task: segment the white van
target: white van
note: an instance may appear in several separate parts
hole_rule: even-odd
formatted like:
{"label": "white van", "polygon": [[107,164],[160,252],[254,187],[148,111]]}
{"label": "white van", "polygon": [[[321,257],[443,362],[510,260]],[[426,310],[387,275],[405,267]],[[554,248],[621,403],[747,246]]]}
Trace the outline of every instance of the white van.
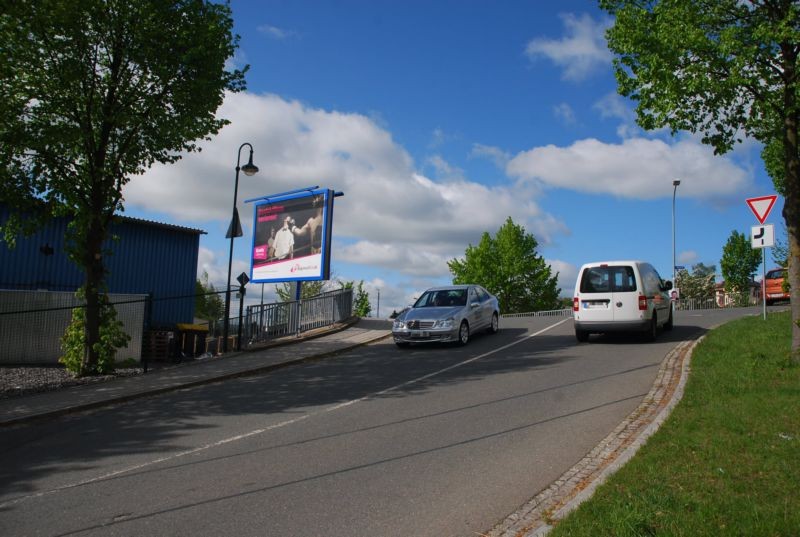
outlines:
{"label": "white van", "polygon": [[591,333],[624,332],[641,332],[651,341],[655,340],[660,328],[671,330],[673,326],[673,309],[667,292],[672,288],[672,282],[663,280],[651,264],[641,261],[605,261],[585,264],[580,268],[573,297],[573,313],[576,339],[581,342],[587,341]]}

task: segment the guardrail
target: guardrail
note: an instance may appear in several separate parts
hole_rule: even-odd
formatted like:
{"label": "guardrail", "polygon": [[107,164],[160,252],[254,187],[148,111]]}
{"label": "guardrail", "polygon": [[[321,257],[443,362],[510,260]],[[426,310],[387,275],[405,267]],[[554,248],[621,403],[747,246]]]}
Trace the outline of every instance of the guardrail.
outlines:
{"label": "guardrail", "polygon": [[508,318],[536,317],[549,317],[572,316],[572,311],[571,307],[566,309],[555,310],[532,312],[521,313],[507,314],[502,314],[501,317]]}
{"label": "guardrail", "polygon": [[338,322],[348,319],[352,316],[353,293],[351,289],[343,289],[325,293],[312,298],[298,301],[247,306],[247,311],[243,328],[243,340],[251,344],[291,335],[298,335],[303,332],[332,325]]}

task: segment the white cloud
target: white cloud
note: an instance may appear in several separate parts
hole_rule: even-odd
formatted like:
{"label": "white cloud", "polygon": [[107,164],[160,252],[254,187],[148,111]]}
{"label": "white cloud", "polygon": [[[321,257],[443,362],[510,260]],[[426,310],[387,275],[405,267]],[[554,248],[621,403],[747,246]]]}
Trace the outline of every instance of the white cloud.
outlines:
{"label": "white cloud", "polygon": [[426,159],[427,164],[431,165],[435,171],[436,178],[440,179],[455,180],[463,180],[464,176],[464,172],[461,168],[452,165],[442,158],[441,155],[434,155]]}
{"label": "white cloud", "polygon": [[623,120],[625,122],[630,123],[635,121],[635,111],[629,105],[630,101],[616,93],[609,93],[604,96],[594,103],[593,108],[598,111],[602,118],[615,118]]}
{"label": "white cloud", "polygon": [[504,169],[511,157],[509,153],[500,149],[501,148],[474,143],[469,155],[470,158],[487,158],[493,161],[496,166],[501,169]]}
{"label": "white cloud", "polygon": [[686,250],[688,251],[683,251],[677,254],[677,264],[682,265],[688,266],[696,263],[699,257],[696,251],[690,250]]}
{"label": "white cloud", "polygon": [[537,38],[530,41],[526,48],[526,54],[532,61],[543,56],[563,69],[562,79],[577,81],[584,79],[597,69],[610,64],[613,56],[607,47],[604,33],[611,23],[607,19],[596,21],[586,13],[580,16],[567,13],[560,16],[565,28],[566,36],[560,39]]}
{"label": "white cloud", "polygon": [[553,107],[554,116],[565,124],[574,124],[576,120],[574,112],[572,108],[569,104],[565,103],[561,103]]}
{"label": "white cloud", "polygon": [[572,296],[578,271],[578,268],[574,264],[558,260],[546,260],[546,263],[550,265],[553,274],[558,273],[558,285],[561,289],[560,296]]}
{"label": "white cloud", "polygon": [[678,177],[682,181],[679,191],[683,196],[720,200],[725,200],[742,191],[752,180],[751,174],[733,163],[730,159],[714,155],[711,149],[690,139],[668,144],[663,141],[637,138],[624,140],[621,144],[609,144],[593,139],[580,140],[567,147],[547,146],[539,147],[520,153],[510,161],[506,169],[509,175],[525,181],[582,192],[606,194],[633,199],[653,199],[672,194],[672,180]]}
{"label": "white cloud", "polygon": [[296,33],[292,31],[284,29],[268,24],[265,24],[257,27],[258,32],[266,36],[276,40],[284,40],[292,37],[296,35]]}
{"label": "white cloud", "polygon": [[[175,165],[158,165],[125,186],[125,205],[161,214],[187,224],[210,226],[209,234],[224,235],[230,218],[237,152],[243,142],[252,143],[259,173],[251,177],[240,174],[237,200],[247,243],[253,208],[242,200],[318,185],[345,193],[336,200],[334,235],[335,260],[350,261],[393,269],[399,274],[448,277],[446,260],[463,254],[467,244],[476,243],[484,231],[495,232],[509,216],[535,234],[541,244],[549,244],[557,234],[569,232],[562,221],[542,211],[534,200],[535,187],[486,186],[463,178],[459,170],[452,166],[442,179],[433,180],[419,173],[407,152],[393,140],[389,132],[364,115],[319,110],[273,95],[229,94],[218,114],[232,121],[212,141],[203,143],[201,152],[188,154]],[[219,250],[213,260],[227,267],[227,251]],[[446,161],[438,160],[439,172],[448,171]],[[246,146],[241,155],[243,165],[249,154]]]}

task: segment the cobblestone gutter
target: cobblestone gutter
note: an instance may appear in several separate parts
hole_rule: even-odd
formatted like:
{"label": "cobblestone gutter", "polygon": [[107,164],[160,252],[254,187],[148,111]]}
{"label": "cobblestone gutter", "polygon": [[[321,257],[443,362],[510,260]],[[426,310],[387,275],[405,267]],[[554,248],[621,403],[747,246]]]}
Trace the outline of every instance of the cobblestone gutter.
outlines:
{"label": "cobblestone gutter", "polygon": [[692,351],[699,340],[682,342],[665,357],[650,391],[640,404],[622,423],[579,462],[550,485],[489,532],[485,537],[539,537],[547,534],[554,524],[592,495],[595,489],[634,455],[639,448],[662,424],[682,397],[688,371]]}

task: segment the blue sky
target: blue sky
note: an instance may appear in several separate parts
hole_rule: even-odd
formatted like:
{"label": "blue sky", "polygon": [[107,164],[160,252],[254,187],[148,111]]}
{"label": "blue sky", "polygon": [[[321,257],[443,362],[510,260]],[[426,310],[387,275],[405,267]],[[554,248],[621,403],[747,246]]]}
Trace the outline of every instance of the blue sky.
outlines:
{"label": "blue sky", "polygon": [[[681,179],[676,201],[676,264],[719,264],[723,246],[733,230],[748,234],[757,222],[744,200],[775,193],[753,141],[746,141],[726,156],[716,156],[691,133],[644,132],[635,125],[632,101],[619,97],[603,32],[612,20],[591,1],[235,1],[231,5],[241,46],[231,65],[250,65],[246,92],[228,95],[218,114],[232,121],[198,153],[188,154],[175,165],[157,166],[129,183],[125,190],[126,214],[202,229],[199,267],[221,289],[227,274],[228,244],[224,237],[230,218],[237,151],[242,142],[252,143],[259,174],[240,178],[239,207],[246,235],[235,242],[233,276],[248,270],[252,207],[242,200],[317,185],[345,192],[336,202],[331,270],[338,279],[364,281],[375,309],[380,288],[382,317],[407,304],[426,287],[452,281],[445,262],[459,256],[486,231],[494,234],[509,216],[537,238],[540,253],[558,274],[563,296],[571,296],[578,267],[588,261],[635,258],[651,261],[665,279],[672,274],[672,180]],[[768,220],[783,240],[780,197]],[[269,300],[274,286],[267,285],[264,293]],[[247,298],[260,298],[258,286]]]}

